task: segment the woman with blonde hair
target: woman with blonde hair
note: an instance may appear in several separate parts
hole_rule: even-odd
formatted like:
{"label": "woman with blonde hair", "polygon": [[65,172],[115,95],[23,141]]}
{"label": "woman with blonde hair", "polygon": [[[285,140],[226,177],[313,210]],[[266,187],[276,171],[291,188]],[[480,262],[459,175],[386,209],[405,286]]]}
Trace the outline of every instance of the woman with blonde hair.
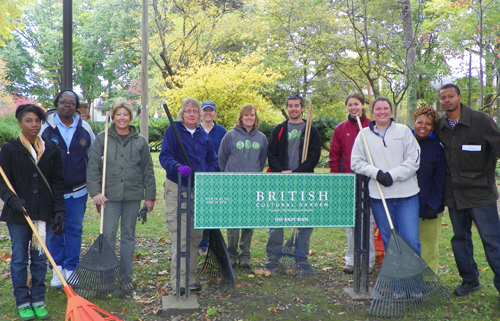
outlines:
{"label": "woman with blonde hair", "polygon": [[[221,172],[262,172],[265,165],[268,145],[267,139],[263,133],[257,130],[259,121],[257,111],[255,106],[249,104],[242,107],[233,129],[228,132],[222,139],[218,154],[218,162]],[[253,229],[241,229],[241,239],[240,236],[240,229],[232,229],[227,231],[228,239],[228,251],[230,255],[230,261],[233,266],[238,262],[240,267],[250,269],[250,247],[253,233]],[[238,252],[238,244],[240,248]]]}
{"label": "woman with blonde hair", "polygon": [[138,213],[143,199],[148,212],[152,212],[156,196],[156,186],[152,160],[148,143],[144,137],[140,135],[136,127],[130,124],[133,118],[133,106],[123,98],[118,98],[111,104],[111,116],[112,122],[108,129],[108,138],[106,170],[105,195],[102,194],[102,177],[105,131],[98,134],[92,149],[87,172],[87,187],[90,195],[97,205],[104,206],[103,234],[105,239],[113,249],[115,245],[119,222],[121,231],[120,248],[120,264],[123,271],[128,278],[133,279],[133,259],[135,247],[135,231]]}

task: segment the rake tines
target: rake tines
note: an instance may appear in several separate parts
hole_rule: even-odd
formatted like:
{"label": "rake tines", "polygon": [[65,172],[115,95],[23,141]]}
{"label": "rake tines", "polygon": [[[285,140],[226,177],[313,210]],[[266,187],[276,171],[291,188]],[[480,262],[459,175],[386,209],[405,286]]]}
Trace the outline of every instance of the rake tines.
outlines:
{"label": "rake tines", "polygon": [[73,288],[76,293],[85,298],[98,298],[103,299],[111,295],[119,295],[128,291],[133,290],[134,287],[132,282],[121,269],[120,264],[113,251],[104,238],[101,233],[98,238],[90,248],[82,259],[80,263],[71,276],[67,281]]}
{"label": "rake tines", "polygon": [[[401,317],[407,314],[428,309],[437,304],[449,298],[449,291],[436,274],[432,271],[421,257],[411,249],[407,242],[396,233],[391,237],[384,261],[372,293],[372,302],[369,310],[369,314],[385,317]],[[398,238],[399,248],[396,244],[394,238]]]}
{"label": "rake tines", "polygon": [[275,267],[272,270],[284,275],[295,277],[313,277],[314,275],[312,268],[300,244],[297,240],[297,231],[295,228],[291,238],[286,244],[278,255],[279,260]]}

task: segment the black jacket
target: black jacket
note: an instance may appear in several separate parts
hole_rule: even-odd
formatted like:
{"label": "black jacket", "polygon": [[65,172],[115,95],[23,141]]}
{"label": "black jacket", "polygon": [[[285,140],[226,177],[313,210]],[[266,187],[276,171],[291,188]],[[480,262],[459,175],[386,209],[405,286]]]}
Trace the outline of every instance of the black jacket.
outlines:
{"label": "black jacket", "polygon": [[[16,139],[11,139],[3,145],[0,154],[0,163],[7,177],[10,181],[18,197],[26,201],[27,207],[27,211],[32,220],[42,220],[52,223],[55,212],[60,211],[65,212],[63,170],[60,152],[56,145],[52,141],[45,140],[45,150],[38,164],[38,166],[50,184],[53,193],[52,197],[45,182],[38,172],[32,160],[31,154],[22,144],[18,138]],[[7,205],[8,200],[15,195],[14,194],[0,175],[0,198],[5,202],[0,219],[8,223],[27,224],[27,222],[23,215],[14,210]]]}
{"label": "black jacket", "polygon": [[497,125],[489,115],[473,109],[461,103],[461,117],[453,129],[449,125],[445,114],[439,121],[435,131],[444,148],[447,164],[446,168],[445,205],[452,208],[456,206],[458,210],[484,206],[494,203],[498,198],[498,192],[495,177],[495,170],[497,159],[500,155],[500,131]]}
{"label": "black jacket", "polygon": [[[288,157],[288,129],[287,131],[288,119],[274,128],[270,139],[267,153],[269,166],[272,172],[281,172],[287,169]],[[314,172],[314,169],[319,162],[321,151],[321,141],[319,133],[316,127],[311,126],[311,131],[307,159],[296,168],[293,172]],[[301,140],[299,148],[299,159],[302,159],[302,154],[305,132],[303,132],[301,136]]]}

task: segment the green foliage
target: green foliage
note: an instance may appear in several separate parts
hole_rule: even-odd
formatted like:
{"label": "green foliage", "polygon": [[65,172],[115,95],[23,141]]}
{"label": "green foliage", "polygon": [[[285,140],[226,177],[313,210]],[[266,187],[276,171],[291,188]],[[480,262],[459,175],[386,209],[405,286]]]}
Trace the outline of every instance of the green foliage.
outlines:
{"label": "green foliage", "polygon": [[[170,124],[170,123],[167,117],[162,117],[158,118],[150,118],[148,125],[149,144],[151,152],[156,152],[160,151],[164,133],[166,129]],[[133,123],[140,131],[140,120],[136,118]],[[136,120],[137,119],[137,123],[134,123]]]}
{"label": "green foliage", "polygon": [[89,124],[93,131],[95,135],[96,135],[101,132],[104,131],[104,123],[92,121],[91,120],[87,120],[88,125]]}
{"label": "green foliage", "polygon": [[335,127],[340,123],[339,119],[323,115],[313,119],[313,124],[318,130],[320,134],[322,149],[329,150],[330,143],[333,136],[333,132]]}
{"label": "green foliage", "polygon": [[259,131],[261,131],[267,138],[269,141],[273,129],[276,125],[271,124],[264,120],[260,120],[259,123]]}
{"label": "green foliage", "polygon": [[12,138],[16,138],[19,136],[20,130],[17,120],[14,116],[7,116],[5,117],[0,117],[0,146],[1,146],[10,139]]}
{"label": "green foliage", "polygon": [[208,63],[199,61],[192,65],[192,68],[184,70],[174,77],[175,81],[182,88],[168,89],[162,94],[169,99],[169,106],[180,106],[183,99],[190,96],[201,102],[205,100],[211,100],[215,102],[217,107],[217,122],[228,129],[232,127],[243,105],[250,104],[256,105],[260,120],[277,121],[281,118],[281,113],[273,108],[272,104],[261,92],[281,77],[279,71],[271,68],[266,68],[261,64],[263,55],[257,52],[238,61],[230,59],[219,60],[213,63]]}

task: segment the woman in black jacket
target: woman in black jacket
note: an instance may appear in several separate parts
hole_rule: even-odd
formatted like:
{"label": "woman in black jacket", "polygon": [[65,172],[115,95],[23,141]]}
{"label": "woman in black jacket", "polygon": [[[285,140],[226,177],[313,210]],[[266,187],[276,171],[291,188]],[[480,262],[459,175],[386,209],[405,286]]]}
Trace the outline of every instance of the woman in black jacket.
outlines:
{"label": "woman in black jacket", "polygon": [[[11,139],[3,145],[0,154],[0,164],[17,195],[10,189],[4,180],[0,177],[0,197],[5,202],[0,220],[7,223],[12,245],[11,274],[15,297],[21,320],[31,320],[35,318],[47,318],[48,314],[44,303],[45,289],[45,277],[47,269],[46,256],[27,222],[25,215],[29,215],[41,237],[45,242],[50,226],[61,229],[65,214],[64,193],[63,189],[64,183],[60,151],[53,142],[41,139],[38,135],[45,117],[44,111],[36,105],[28,104],[17,107],[16,116],[19,126],[22,130],[17,139]],[[31,286],[27,286],[27,268],[30,259]]]}

